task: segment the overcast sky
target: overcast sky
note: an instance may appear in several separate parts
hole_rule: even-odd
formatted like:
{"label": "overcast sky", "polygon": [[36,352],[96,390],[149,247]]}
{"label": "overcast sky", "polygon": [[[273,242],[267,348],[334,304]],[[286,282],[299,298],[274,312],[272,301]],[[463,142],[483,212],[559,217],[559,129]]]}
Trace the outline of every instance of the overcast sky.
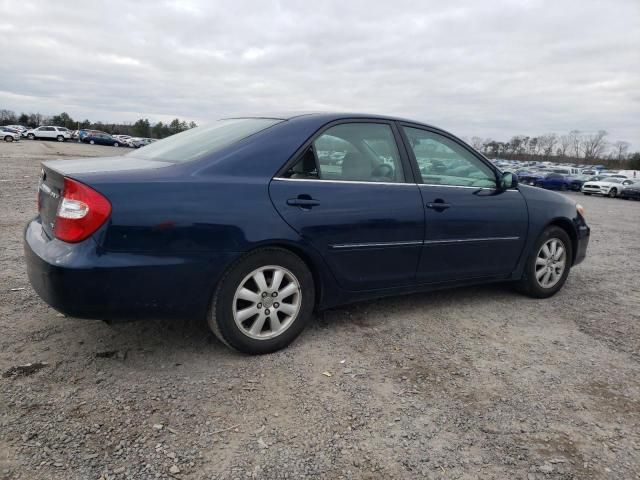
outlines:
{"label": "overcast sky", "polygon": [[221,1],[199,0],[101,1],[0,0],[0,108],[53,114],[65,111],[75,118],[109,121],[132,121],[143,116],[155,121],[177,117],[200,122],[232,114],[300,110],[340,110],[400,115],[440,126],[464,137],[479,136],[507,140],[514,134],[607,130],[611,141],[626,140],[640,151],[640,0],[468,1],[339,0],[335,1]]}

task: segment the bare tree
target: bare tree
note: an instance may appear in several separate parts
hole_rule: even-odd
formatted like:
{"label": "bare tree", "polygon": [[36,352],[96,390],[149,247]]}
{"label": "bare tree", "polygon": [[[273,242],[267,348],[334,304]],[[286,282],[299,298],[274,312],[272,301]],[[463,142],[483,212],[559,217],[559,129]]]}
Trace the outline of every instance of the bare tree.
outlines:
{"label": "bare tree", "polygon": [[557,151],[557,152],[559,156],[565,157],[568,151],[572,144],[572,139],[571,135],[563,135],[558,138],[559,147]]}
{"label": "bare tree", "polygon": [[475,149],[479,151],[481,151],[485,142],[482,138],[475,136],[474,135],[471,139],[471,146]]}
{"label": "bare tree", "polygon": [[607,145],[605,138],[607,135],[607,131],[601,130],[594,134],[586,135],[582,137],[582,148],[584,152],[585,159],[592,160],[602,157],[606,149]]}
{"label": "bare tree", "polygon": [[546,158],[544,159],[549,159],[553,154],[554,148],[558,140],[557,134],[553,133],[542,135],[538,138],[538,142],[542,155]]}
{"label": "bare tree", "polygon": [[573,130],[569,133],[571,150],[575,158],[580,158],[582,147],[582,136],[580,131],[576,130]]}
{"label": "bare tree", "polygon": [[613,145],[613,157],[619,161],[625,160],[627,158],[630,145],[627,141],[616,141]]}

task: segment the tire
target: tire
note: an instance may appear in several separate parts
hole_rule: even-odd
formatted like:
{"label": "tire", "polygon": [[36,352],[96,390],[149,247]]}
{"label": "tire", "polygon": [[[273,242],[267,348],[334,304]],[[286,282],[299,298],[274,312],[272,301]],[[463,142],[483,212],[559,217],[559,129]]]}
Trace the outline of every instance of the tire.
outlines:
{"label": "tire", "polygon": [[31,133],[27,135],[28,139],[33,140],[35,140],[35,135],[32,133]]}
{"label": "tire", "polygon": [[561,187],[561,191],[567,191],[568,189],[568,188],[566,184],[562,184]]}
{"label": "tire", "polygon": [[118,142],[114,142],[113,146],[115,147],[119,147],[119,143]]}
{"label": "tire", "polygon": [[65,140],[64,136],[60,135],[59,134],[56,138],[57,141],[60,142],[64,142]]}
{"label": "tire", "polygon": [[90,140],[89,142],[92,146],[93,144],[94,146],[95,142],[94,140]]}
{"label": "tire", "polygon": [[4,137],[4,141],[7,142],[13,142],[14,140],[13,136],[8,135]]}
{"label": "tire", "polygon": [[[287,346],[301,333],[311,319],[315,300],[315,289],[313,277],[306,265],[298,256],[284,249],[278,248],[265,248],[250,253],[236,261],[222,277],[213,296],[208,316],[208,324],[215,335],[230,348],[249,354],[264,354],[274,352]],[[274,280],[274,269],[280,270],[282,278],[278,292],[283,292],[284,297],[273,296],[273,290],[268,288]],[[262,271],[266,291],[261,294],[259,284],[253,280],[253,275]],[[273,333],[273,326],[271,318],[275,316],[281,329],[280,333]],[[249,294],[250,301],[239,298],[241,290]],[[244,310],[249,312],[249,316],[236,314]],[[283,305],[287,305],[288,315],[283,312]],[[288,301],[277,304],[278,297]],[[269,302],[268,306],[261,304],[264,302]]]}
{"label": "tire", "polygon": [[[527,259],[522,279],[516,283],[516,288],[519,292],[534,298],[547,298],[552,296],[560,290],[566,281],[570,270],[573,257],[573,248],[570,237],[565,230],[557,226],[549,226],[542,233],[535,243],[531,253]],[[545,255],[541,252],[544,246],[555,240],[560,242],[564,250],[564,265],[562,271],[558,276],[557,281],[551,285],[547,286],[543,285],[543,280],[547,277],[544,272],[541,277],[542,283],[535,274],[548,267],[538,264],[539,255]]]}
{"label": "tire", "polygon": [[617,195],[617,189],[614,187],[609,190],[608,195],[611,198],[615,198]]}

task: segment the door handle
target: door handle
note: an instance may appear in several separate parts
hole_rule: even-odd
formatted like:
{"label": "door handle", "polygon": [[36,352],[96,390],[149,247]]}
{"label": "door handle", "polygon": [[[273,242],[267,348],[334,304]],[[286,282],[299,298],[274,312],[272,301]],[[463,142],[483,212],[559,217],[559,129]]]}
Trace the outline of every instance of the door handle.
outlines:
{"label": "door handle", "polygon": [[446,203],[442,200],[438,199],[433,202],[426,203],[426,207],[440,212],[445,210],[451,207],[451,205],[447,203]]}
{"label": "door handle", "polygon": [[301,195],[296,198],[292,198],[287,200],[287,205],[293,206],[297,206],[301,208],[308,209],[312,208],[312,207],[320,205],[319,201],[314,199],[307,195]]}

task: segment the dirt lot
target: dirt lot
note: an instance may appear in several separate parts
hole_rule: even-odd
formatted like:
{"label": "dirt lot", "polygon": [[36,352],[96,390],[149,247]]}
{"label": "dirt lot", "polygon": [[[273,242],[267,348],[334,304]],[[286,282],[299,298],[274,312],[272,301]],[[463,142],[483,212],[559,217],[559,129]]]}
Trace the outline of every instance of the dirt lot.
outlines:
{"label": "dirt lot", "polygon": [[[109,155],[126,151],[109,147],[24,141],[0,147],[0,479],[180,478],[185,479],[261,478],[335,478],[640,479],[640,202],[571,195],[585,205],[593,234],[587,260],[572,272],[564,289],[555,298],[540,301],[522,297],[505,286],[478,287],[375,301],[325,312],[289,349],[269,356],[249,357],[233,353],[214,339],[202,322],[143,322],[114,325],[63,317],[44,304],[28,285],[22,258],[21,228],[36,211],[35,192],[40,160],[60,157]],[[11,368],[32,362],[46,362],[24,371]]]}

